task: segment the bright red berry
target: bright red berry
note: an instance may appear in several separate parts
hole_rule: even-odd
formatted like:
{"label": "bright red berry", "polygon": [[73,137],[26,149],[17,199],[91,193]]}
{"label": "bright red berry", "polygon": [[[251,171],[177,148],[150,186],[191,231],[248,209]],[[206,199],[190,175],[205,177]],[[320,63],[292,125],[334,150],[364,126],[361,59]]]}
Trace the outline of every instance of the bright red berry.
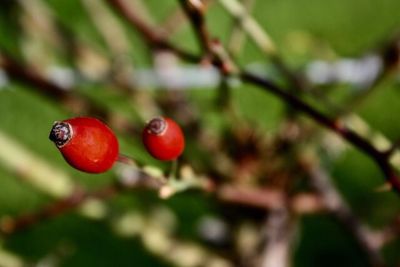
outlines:
{"label": "bright red berry", "polygon": [[157,117],[151,120],[146,126],[143,131],[142,136],[143,142],[145,146],[148,151],[153,157],[157,159],[166,161],[175,159],[181,155],[184,149],[185,144],[184,140],[184,136],[182,131],[179,125],[170,118]]}
{"label": "bright red berry", "polygon": [[71,166],[79,170],[90,173],[101,173],[109,170],[117,159],[119,154],[119,149],[118,140],[110,128],[98,119],[87,117],[77,117],[54,123],[49,136],[50,140],[54,142],[65,159]]}

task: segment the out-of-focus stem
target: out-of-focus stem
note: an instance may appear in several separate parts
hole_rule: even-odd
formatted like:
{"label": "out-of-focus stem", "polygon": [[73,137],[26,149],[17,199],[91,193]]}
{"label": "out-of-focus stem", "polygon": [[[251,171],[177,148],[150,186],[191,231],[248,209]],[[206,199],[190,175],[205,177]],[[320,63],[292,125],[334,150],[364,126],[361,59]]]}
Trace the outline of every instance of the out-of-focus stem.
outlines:
{"label": "out-of-focus stem", "polygon": [[344,225],[358,243],[365,253],[371,266],[376,267],[380,267],[384,266],[383,260],[380,254],[381,242],[379,236],[374,233],[365,225],[356,216],[351,210],[336,189],[327,173],[321,166],[314,155],[309,162],[303,162],[306,171],[309,175],[311,180],[311,184],[322,198],[324,205],[333,216],[343,225]]}
{"label": "out-of-focus stem", "polygon": [[259,24],[255,21],[253,17],[249,15],[246,9],[236,0],[219,0],[219,2],[229,13],[233,15],[240,24],[244,30],[248,33],[257,46],[260,47],[265,54],[271,56],[275,55],[277,51],[275,46],[269,35],[263,30]]}
{"label": "out-of-focus stem", "polygon": [[[238,55],[242,49],[243,45],[245,44],[246,36],[245,32],[242,29],[241,24],[239,19],[236,19],[228,42],[227,48],[230,53],[234,56]],[[243,3],[243,8],[249,13],[251,13],[251,9],[253,8],[255,0],[244,0]]]}
{"label": "out-of-focus stem", "polygon": [[266,243],[262,253],[260,262],[259,267],[287,267],[291,266],[292,255],[291,250],[293,243],[295,235],[295,225],[290,216],[289,211],[285,208],[281,209],[272,211],[268,214],[264,229],[265,231],[265,241]]}
{"label": "out-of-focus stem", "polygon": [[140,34],[144,36],[145,41],[154,48],[162,49],[166,49],[172,51],[179,56],[189,61],[194,62],[198,62],[200,58],[177,47],[167,41],[162,37],[162,33],[157,32],[149,26],[145,22],[136,12],[132,10],[125,4],[123,0],[104,0],[112,7],[140,32]]}
{"label": "out-of-focus stem", "polygon": [[49,195],[57,198],[69,196],[73,191],[75,186],[74,183],[66,173],[52,166],[32,152],[20,144],[10,136],[0,130],[0,164],[8,170],[12,172],[16,172],[19,177]]}
{"label": "out-of-focus stem", "polygon": [[281,89],[280,87],[268,80],[246,72],[242,72],[240,75],[241,79],[246,82],[257,85],[282,99],[298,110],[299,110],[306,114],[321,125],[332,131],[365,153],[375,161],[385,175],[385,177],[397,193],[400,194],[400,181],[394,169],[391,167],[386,154],[378,150],[368,141],[352,130],[346,127],[338,120],[333,119],[315,109],[295,96]]}
{"label": "out-of-focus stem", "polygon": [[57,201],[40,210],[37,212],[20,216],[15,218],[4,218],[0,224],[0,229],[2,233],[7,234],[11,234],[15,232],[23,230],[42,221],[48,220],[48,219],[56,217],[69,211],[79,206],[86,200],[90,198],[99,198],[104,199],[109,198],[113,196],[120,191],[121,187],[117,184],[112,184],[96,191],[90,193],[77,189],[68,197]]}
{"label": "out-of-focus stem", "polygon": [[205,4],[198,0],[180,0],[181,5],[191,22],[192,25],[195,30],[195,33],[198,39],[204,55],[208,54],[212,54],[211,43],[211,38],[207,30],[205,23],[204,15],[205,9]]}
{"label": "out-of-focus stem", "polygon": [[95,0],[82,0],[82,2],[94,24],[97,30],[101,35],[114,56],[119,56],[128,54],[129,46],[129,42],[125,33],[123,32],[122,27],[118,22],[115,17],[112,16],[111,11],[107,8],[103,2]]}

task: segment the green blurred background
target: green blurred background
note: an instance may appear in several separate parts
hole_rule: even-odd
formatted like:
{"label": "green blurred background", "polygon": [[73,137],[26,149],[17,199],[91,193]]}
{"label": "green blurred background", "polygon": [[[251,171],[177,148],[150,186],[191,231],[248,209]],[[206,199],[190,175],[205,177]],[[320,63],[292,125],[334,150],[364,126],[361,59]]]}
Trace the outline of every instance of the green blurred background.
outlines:
{"label": "green blurred background", "polygon": [[[155,191],[124,192],[107,201],[94,201],[83,208],[37,224],[23,231],[1,238],[0,266],[15,266],[193,266],[170,259],[181,255],[166,255],[153,244],[161,244],[166,235],[182,246],[181,254],[188,255],[200,247],[215,253],[217,257],[236,258],[232,253],[233,240],[243,225],[250,225],[250,231],[257,232],[260,213],[239,209],[232,215],[229,211],[238,208],[221,204],[213,196],[193,191],[180,193],[167,200],[160,200]],[[83,76],[73,89],[79,96],[94,103],[101,109],[113,113],[118,126],[119,117],[141,128],[149,108],[128,91],[119,89],[103,75],[102,68],[114,67],[118,71],[118,64],[133,65],[135,69],[147,69],[153,66],[154,60],[148,46],[137,32],[121,18],[111,12],[128,44],[115,40],[122,48],[118,59],[115,50],[104,39],[89,10],[96,13],[101,1],[59,0],[1,0],[0,5],[0,50],[44,74],[53,66],[80,70]],[[26,84],[12,79],[0,79],[0,213],[3,218],[33,212],[65,194],[64,185],[52,190],[53,179],[60,179],[68,185],[72,181],[93,190],[114,181],[121,166],[116,166],[114,170],[100,175],[92,175],[79,172],[68,166],[47,136],[53,121],[77,115],[75,111],[86,113],[73,105],[66,105]],[[400,26],[400,2],[396,0],[260,0],[254,1],[252,15],[271,36],[284,60],[293,70],[305,70],[310,62],[317,60],[331,62],[345,58],[360,58],[366,55],[380,53],[383,46],[395,37]],[[347,201],[355,214],[374,229],[381,229],[395,220],[400,212],[399,198],[391,192],[376,192],[385,180],[376,165],[364,154],[346,145],[345,149],[333,156],[325,155],[324,164],[335,179],[334,183]],[[299,220],[292,264],[297,267],[326,266],[369,266],[358,245],[340,224],[328,214],[302,216]],[[241,84],[231,91],[233,109],[241,120],[266,135],[275,135],[285,119],[285,105],[278,99],[251,86]],[[394,77],[379,84],[378,89],[353,110],[373,128],[394,142],[400,135],[400,126],[397,122],[397,116],[400,112],[400,94],[398,77]],[[197,113],[201,127],[216,133],[223,132],[230,119],[214,106],[217,91],[212,88],[192,89],[184,90],[185,98]],[[250,69],[259,66],[271,78],[284,84],[269,60],[248,38],[236,58],[240,65]],[[234,21],[219,3],[215,0],[207,11],[207,24],[213,36],[228,44]],[[135,135],[116,129],[123,152],[144,163],[153,164],[167,171],[169,165],[155,161],[147,155],[140,141],[140,132]],[[156,24],[164,25],[180,7],[178,1],[171,0],[165,1],[148,0],[140,1]],[[198,230],[208,217],[223,223],[229,233],[223,245],[205,241]],[[336,106],[343,106],[357,89],[353,84],[335,83],[318,87]],[[180,22],[168,38],[173,42],[196,53],[200,50],[189,23]],[[207,153],[200,149],[195,138],[188,134],[188,145],[183,159],[200,172],[207,167],[209,159]],[[400,245],[396,236],[382,251],[388,266],[398,266]],[[138,93],[146,99],[169,97],[164,89],[149,87]],[[45,27],[50,20],[56,32]],[[91,67],[98,68],[91,77]],[[120,74],[111,72],[106,74],[112,77]],[[34,180],[44,174],[43,181]],[[124,233],[124,218],[127,226]]]}

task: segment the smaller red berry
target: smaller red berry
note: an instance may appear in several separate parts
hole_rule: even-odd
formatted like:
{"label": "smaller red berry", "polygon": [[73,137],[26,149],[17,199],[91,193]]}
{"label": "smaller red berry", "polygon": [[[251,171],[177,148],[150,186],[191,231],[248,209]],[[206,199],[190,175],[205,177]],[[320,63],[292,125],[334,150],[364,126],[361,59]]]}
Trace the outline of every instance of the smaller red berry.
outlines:
{"label": "smaller red berry", "polygon": [[180,156],[184,150],[185,142],[183,133],[180,127],[176,122],[169,118],[158,117],[151,120],[146,126],[143,131],[142,136],[143,142],[147,150],[153,157],[157,159],[166,161],[173,160]]}
{"label": "smaller red berry", "polygon": [[118,140],[110,128],[98,119],[87,117],[79,117],[55,122],[50,132],[49,139],[54,142],[66,161],[73,167],[79,170],[90,173],[101,173],[106,171],[111,168],[117,159],[119,154],[119,149]]}

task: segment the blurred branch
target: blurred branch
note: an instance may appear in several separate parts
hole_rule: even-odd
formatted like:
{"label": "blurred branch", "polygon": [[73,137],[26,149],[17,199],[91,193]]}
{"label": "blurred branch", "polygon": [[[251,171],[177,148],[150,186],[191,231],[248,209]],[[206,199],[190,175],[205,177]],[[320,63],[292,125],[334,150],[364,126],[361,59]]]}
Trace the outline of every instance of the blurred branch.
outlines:
{"label": "blurred branch", "polygon": [[111,11],[107,8],[103,2],[95,0],[81,0],[82,3],[90,17],[95,27],[102,37],[114,56],[118,56],[127,55],[129,50],[129,41],[121,26],[115,17],[113,17]]}
{"label": "blurred branch", "polygon": [[324,205],[328,210],[340,223],[346,227],[348,231],[354,238],[367,256],[371,267],[381,267],[385,266],[382,256],[380,254],[381,242],[379,236],[362,223],[359,218],[355,215],[332,183],[328,174],[320,165],[315,155],[308,159],[302,158],[303,166],[310,177],[312,185],[322,198]]}
{"label": "blurred branch", "polygon": [[[386,154],[379,151],[367,140],[352,130],[344,126],[340,120],[331,118],[315,109],[298,97],[287,92],[279,86],[265,78],[260,77],[245,71],[238,71],[237,76],[243,81],[258,86],[258,87],[275,95],[288,104],[307,115],[315,121],[326,128],[331,130],[362,151],[371,157],[381,169],[384,174],[386,179],[397,193],[400,194],[400,182],[395,172],[391,166]],[[156,44],[169,44],[163,47],[170,50],[182,58],[191,60],[198,57],[190,55],[188,58],[186,52],[182,53],[171,44],[164,40],[160,39],[158,34],[141,20],[133,10],[128,11],[122,1],[124,0],[107,0],[112,5],[132,23],[149,43]],[[206,31],[203,18],[197,18],[202,15],[201,11],[202,5],[200,0],[200,6],[187,6],[186,9],[193,8],[200,8],[198,11],[191,9],[185,12],[190,16],[194,17],[190,19],[196,31]],[[213,53],[217,60],[212,62],[224,73],[227,71],[225,65],[231,65],[231,62],[226,63],[226,58],[222,58],[219,53]],[[209,33],[198,33],[199,39],[204,42],[203,46],[208,46],[208,50],[212,46],[209,40]],[[188,5],[187,0],[181,0],[184,5]],[[219,52],[223,48],[221,44],[218,44]],[[274,50],[269,49],[273,55]],[[199,24],[201,28],[195,28]],[[228,55],[224,53],[225,57]]]}
{"label": "blurred branch", "polygon": [[137,179],[133,183],[125,184],[116,182],[105,186],[91,192],[86,191],[80,187],[75,188],[73,192],[68,196],[56,201],[41,209],[33,213],[20,216],[21,217],[11,218],[7,217],[3,219],[0,225],[0,230],[5,234],[11,234],[15,232],[20,231],[41,222],[61,215],[72,210],[81,205],[87,200],[92,199],[108,199],[124,191],[140,188],[153,189],[159,189],[162,185],[158,178],[143,178]]}
{"label": "blurred branch", "polygon": [[37,73],[30,69],[25,68],[14,60],[11,56],[7,55],[3,52],[0,55],[0,67],[12,78],[20,81],[27,84],[30,84],[36,87],[44,93],[51,96],[57,100],[60,100],[66,98],[68,94],[68,92],[62,88],[52,83],[51,83],[44,79]]}
{"label": "blurred branch", "polygon": [[280,209],[272,211],[268,214],[264,229],[266,237],[265,240],[265,245],[262,253],[260,262],[259,267],[287,267],[291,266],[291,250],[293,243],[295,235],[295,224],[290,217],[289,211],[285,208]]}
{"label": "blurred branch", "polygon": [[[108,199],[120,193],[136,189],[149,189],[157,191],[161,197],[169,197],[178,192],[195,188],[207,193],[213,193],[217,200],[221,201],[270,211],[264,227],[267,237],[260,263],[261,267],[289,267],[289,256],[296,229],[292,216],[311,212],[328,211],[347,227],[367,255],[372,266],[377,267],[384,266],[379,250],[384,242],[382,236],[386,237],[385,241],[390,240],[389,235],[397,232],[393,228],[389,228],[380,235],[376,235],[355,216],[335,188],[326,172],[320,165],[314,163],[305,166],[317,193],[297,193],[289,198],[286,191],[268,188],[245,188],[241,185],[221,184],[216,185],[209,177],[194,175],[184,176],[167,180],[160,170],[145,166],[139,166],[133,171],[137,177],[112,183],[96,190],[90,192],[78,187],[69,195],[33,213],[13,218],[4,218],[0,224],[0,231],[7,235],[68,212],[91,199]],[[212,63],[221,73],[235,77],[248,84],[256,85],[259,89],[272,93],[291,107],[304,113],[315,122],[341,137],[367,155],[378,165],[395,191],[400,195],[400,182],[397,174],[390,164],[390,156],[396,148],[397,143],[387,151],[381,151],[375,144],[353,129],[345,125],[344,120],[324,114],[296,95],[268,79],[237,68],[221,43],[212,39],[206,27],[204,3],[200,0],[180,0],[182,7],[191,22],[203,53],[198,56],[181,49],[168,41],[163,33],[149,24],[137,10],[131,8],[122,0],[107,0],[107,3],[133,25],[153,49],[165,49],[188,61],[196,63],[205,58],[210,57]],[[304,90],[305,86],[281,60],[272,41],[267,34],[237,1],[220,0],[221,4],[234,15],[238,22],[267,55],[271,56],[273,61],[291,82],[290,89]],[[55,99],[64,101],[74,96],[67,90],[47,80],[39,74],[20,64],[5,54],[1,59],[0,65],[10,77],[35,87],[44,94],[49,95]],[[179,243],[170,240],[159,252],[167,258],[175,252],[178,257],[181,250],[186,252],[184,247],[179,247]],[[103,36],[115,51],[121,48],[112,43],[113,35],[108,32],[102,32]],[[92,13],[100,31],[103,30],[102,22]],[[97,109],[89,100],[84,100],[86,106]],[[136,164],[125,158],[119,160],[132,165]],[[200,262],[207,267],[207,257]],[[144,241],[151,242],[151,237]],[[103,108],[97,111],[104,113]],[[85,4],[93,1],[85,0]]]}
{"label": "blurred branch", "polygon": [[351,99],[344,104],[345,108],[339,114],[347,114],[359,106],[371,95],[390,77],[398,73],[399,68],[400,64],[400,37],[398,36],[392,40],[388,43],[384,44],[380,52],[379,56],[382,62],[382,67],[380,71],[374,80],[362,88],[358,89],[356,94],[352,95]]}
{"label": "blurred branch", "polygon": [[174,266],[197,267],[233,267],[234,263],[230,262],[226,255],[223,255],[214,249],[192,241],[178,238],[176,232],[176,228],[179,227],[176,216],[170,208],[161,205],[142,212],[135,210],[129,211],[115,219],[115,214],[113,214],[113,227],[115,232],[124,238],[131,237],[136,239],[140,239],[144,247],[153,254]]}
{"label": "blurred branch", "polygon": [[124,18],[137,29],[139,33],[143,36],[146,42],[152,47],[158,49],[165,49],[169,50],[173,52],[179,56],[191,62],[199,62],[200,58],[177,47],[162,38],[163,34],[153,29],[148,25],[145,22],[136,12],[131,9],[125,4],[124,0],[104,0],[112,7]]}
{"label": "blurred branch", "polygon": [[212,47],[211,38],[207,30],[205,23],[204,15],[206,10],[205,4],[200,0],[179,0],[180,4],[190,20],[193,27],[198,40],[203,52],[203,56],[208,54],[212,55]]}
{"label": "blurred branch", "polygon": [[232,185],[223,185],[216,191],[217,197],[221,200],[225,202],[267,210],[282,210],[285,206],[289,206],[291,210],[297,214],[315,213],[325,210],[322,200],[319,196],[309,193],[298,193],[289,200],[285,196],[282,190],[262,188],[264,189],[250,188],[245,188]]}
{"label": "blurred branch", "polygon": [[[23,11],[25,19],[23,19],[24,26],[24,30],[35,34],[40,34],[40,37],[56,47],[62,46],[62,37],[60,33],[54,23],[54,15],[51,9],[45,1],[39,0],[33,0],[31,1],[17,1]],[[25,29],[28,27],[33,27],[30,29]]]}
{"label": "blurred branch", "polygon": [[[241,26],[241,20],[238,18],[236,18],[233,27],[228,43],[227,48],[230,53],[234,56],[238,55],[242,49],[243,45],[245,44],[246,36]],[[243,3],[243,8],[249,13],[251,13],[252,8],[254,7],[255,1],[256,0],[244,0]]]}
{"label": "blurred branch", "polygon": [[268,34],[267,34],[251,15],[249,15],[245,7],[241,3],[236,0],[219,0],[219,2],[239,23],[245,32],[248,33],[251,38],[255,43],[266,55],[270,56],[274,56],[276,53],[276,49],[275,45]]}
{"label": "blurred branch", "polygon": [[399,149],[400,145],[400,139],[398,139],[394,141],[389,148],[385,151],[383,152],[388,156],[386,157],[390,157]]}
{"label": "blurred branch", "polygon": [[33,69],[31,69],[24,65],[18,62],[10,56],[0,52],[0,66],[11,79],[17,82],[21,82],[33,88],[42,94],[53,99],[67,107],[71,111],[80,115],[85,114],[90,114],[109,121],[113,123],[112,119],[119,118],[119,123],[125,125],[125,127],[121,127],[127,132],[136,132],[137,125],[132,124],[114,112],[110,112],[105,108],[89,98],[83,95],[76,93],[73,88],[64,88],[49,80]]}
{"label": "blurred branch", "polygon": [[163,30],[171,36],[178,32],[186,23],[187,22],[185,13],[184,12],[180,6],[178,6],[161,24],[163,28]]}
{"label": "blurred branch", "polygon": [[226,10],[237,22],[242,28],[244,32],[248,34],[250,38],[261,51],[272,60],[273,63],[282,74],[287,78],[291,85],[290,90],[303,92],[304,91],[308,91],[305,83],[305,79],[293,72],[285,63],[279,54],[279,52],[276,45],[269,35],[255,19],[251,15],[245,5],[241,3],[237,0],[219,0],[219,2]]}
{"label": "blurred branch", "polygon": [[[171,36],[175,34],[185,26],[187,21],[185,13],[179,5],[174,11],[172,11],[170,15],[162,21],[160,27],[162,27],[166,35]],[[213,4],[214,4],[215,0],[203,0],[204,5],[208,7],[207,8]]]}
{"label": "blurred branch", "polygon": [[[344,126],[340,120],[331,118],[315,109],[311,106],[299,98],[287,92],[271,81],[244,71],[239,71],[238,76],[242,81],[256,85],[260,88],[275,95],[293,107],[307,115],[321,125],[331,130],[362,151],[368,155],[376,162],[383,172],[387,180],[396,191],[400,194],[400,182],[395,172],[391,166],[387,155],[377,149],[368,141],[352,130]],[[139,31],[145,38],[149,42],[156,45],[160,45],[167,49],[188,60],[193,60],[197,61],[199,58],[175,48],[172,44],[160,38],[158,34],[138,17],[134,11],[128,10],[121,0],[108,0],[109,3],[125,16]],[[67,95],[63,89],[48,82],[35,73],[26,69],[22,68],[11,59],[7,57],[3,57],[1,63],[7,74],[24,82],[35,85],[41,90],[58,98],[66,97]],[[230,59],[224,51],[222,45],[219,43],[212,48],[217,61],[213,63],[224,72],[229,71],[225,65],[231,65],[231,62],[227,63],[225,62]],[[201,35],[204,42],[209,42],[207,35]],[[196,16],[202,15],[197,10]],[[199,23],[205,23],[201,19]],[[201,29],[205,30],[203,25]],[[204,45],[212,45],[208,43]]]}
{"label": "blurred branch", "polygon": [[114,195],[119,191],[119,187],[113,184],[97,191],[95,191],[90,193],[82,191],[81,189],[77,189],[68,197],[55,202],[40,210],[34,213],[23,215],[19,217],[13,218],[5,217],[7,218],[2,218],[0,225],[0,229],[3,234],[11,234],[15,232],[23,230],[31,226],[43,221],[56,217],[65,213],[80,205],[89,198],[108,198]]}
{"label": "blurred branch", "polygon": [[[317,93],[305,84],[305,78],[297,74],[292,72],[282,59],[277,51],[276,46],[269,36],[267,32],[254,20],[246,9],[245,5],[240,3],[238,0],[218,0],[221,4],[235,19],[239,21],[243,29],[260,49],[262,51],[268,56],[270,56],[273,62],[277,67],[289,80],[292,86],[297,88],[290,88],[305,91],[315,94]],[[358,89],[359,93],[354,95],[346,104],[344,109],[341,110],[337,113],[337,116],[348,114],[357,106],[363,102],[377,87],[397,70],[400,60],[400,43],[398,37],[388,44],[384,46],[380,54],[383,64],[383,68],[373,82],[369,83],[365,88]],[[326,99],[324,99],[324,103],[335,110],[340,110]],[[269,44],[274,49],[265,49],[265,44]]]}
{"label": "blurred branch", "polygon": [[105,117],[105,111],[96,104],[90,101],[86,98],[81,96],[79,97],[73,93],[71,88],[64,88],[50,81],[34,70],[27,67],[19,63],[14,59],[10,56],[0,52],[0,68],[2,68],[10,78],[16,81],[32,86],[41,93],[54,99],[61,102],[66,103],[79,102],[81,106],[85,107],[90,113],[95,114],[101,117]]}
{"label": "blurred branch", "polygon": [[393,222],[392,222],[381,231],[375,234],[375,239],[377,244],[379,244],[379,247],[382,248],[386,245],[398,239],[400,235],[400,218],[398,215],[394,220]]}
{"label": "blurred branch", "polygon": [[240,77],[243,81],[257,85],[261,88],[277,96],[298,110],[306,114],[315,121],[326,128],[334,132],[366,154],[378,165],[384,174],[387,180],[398,194],[400,194],[400,181],[395,171],[391,166],[388,158],[386,154],[378,150],[367,140],[352,130],[344,126],[339,119],[333,119],[315,109],[295,96],[283,90],[277,85],[270,81],[247,72],[241,72]]}
{"label": "blurred branch", "polygon": [[190,21],[193,29],[198,38],[200,46],[202,47],[203,53],[202,55],[203,59],[208,59],[213,65],[219,69],[221,74],[226,75],[238,72],[237,71],[237,68],[235,63],[231,59],[228,53],[222,45],[222,43],[217,39],[213,39],[207,29],[205,19],[205,15],[206,7],[204,3],[200,0],[179,0],[182,6],[182,7]]}
{"label": "blurred branch", "polygon": [[[0,231],[6,234],[11,234],[15,232],[20,231],[41,222],[61,215],[74,209],[90,199],[107,199],[112,197],[119,193],[126,192],[136,189],[146,189],[158,191],[159,196],[163,198],[167,198],[178,192],[190,189],[198,189],[206,193],[213,193],[221,201],[229,203],[268,210],[280,210],[286,202],[283,195],[280,191],[264,189],[262,190],[254,188],[246,189],[231,185],[214,186],[212,181],[208,178],[198,176],[194,176],[190,173],[185,175],[183,170],[181,170],[181,179],[172,178],[168,179],[157,169],[147,166],[138,167],[126,166],[130,169],[129,174],[121,175],[120,180],[91,192],[86,191],[80,187],[76,187],[70,195],[55,202],[33,213],[14,218],[5,217],[0,225]],[[325,210],[319,197],[311,194],[297,194],[289,204],[295,212],[302,213],[319,212],[317,211]],[[129,165],[136,164],[128,158],[124,157],[120,161]]]}
{"label": "blurred branch", "polygon": [[[319,123],[335,132],[367,154],[371,156],[379,165],[394,188],[399,191],[399,184],[396,176],[388,163],[384,154],[380,152],[367,141],[352,131],[342,126],[339,121],[330,118],[322,114],[291,94],[287,93],[278,86],[267,80],[245,72],[240,72],[240,78],[244,81],[258,85],[266,90],[273,93],[294,107],[302,111]],[[12,77],[27,83],[35,85],[40,90],[57,98],[63,98],[67,96],[67,92],[61,88],[47,81],[37,74],[20,66],[16,62],[9,58],[3,56],[1,64],[5,71]],[[225,188],[225,193],[221,195],[227,200],[234,202],[261,205],[266,205],[270,208],[275,206],[278,201],[273,201],[269,202],[264,200],[258,201],[263,198],[257,198],[255,192],[250,192],[249,194],[238,191],[228,194]],[[140,32],[155,42],[159,42],[158,38],[149,28],[145,28]],[[54,213],[46,211],[43,215],[33,216],[33,218],[41,218]],[[69,200],[63,203],[63,208],[66,203],[71,203],[71,208],[78,204]],[[203,37],[207,35],[201,35],[204,42],[209,42],[208,37]],[[131,19],[132,23],[141,25],[136,19]],[[200,23],[205,23],[201,19]],[[161,43],[165,43],[163,40]],[[202,25],[204,31],[205,29]]]}
{"label": "blurred branch", "polygon": [[47,162],[38,155],[34,153],[19,143],[12,137],[1,131],[0,132],[0,165],[11,172],[15,174],[24,181],[35,187],[41,191],[55,198],[65,197],[69,195],[73,192],[75,185],[69,176],[64,172],[47,163]]}
{"label": "blurred branch", "polygon": [[74,190],[72,194],[67,197],[50,204],[47,206],[35,212],[28,214],[22,215],[18,217],[13,218],[9,217],[3,217],[0,224],[0,229],[3,234],[12,234],[16,232],[21,231],[27,228],[36,224],[61,215],[79,206],[86,200],[90,198],[100,198],[104,199],[109,198],[115,195],[122,187],[116,184],[112,184],[93,192],[86,192],[82,189],[78,189]]}

